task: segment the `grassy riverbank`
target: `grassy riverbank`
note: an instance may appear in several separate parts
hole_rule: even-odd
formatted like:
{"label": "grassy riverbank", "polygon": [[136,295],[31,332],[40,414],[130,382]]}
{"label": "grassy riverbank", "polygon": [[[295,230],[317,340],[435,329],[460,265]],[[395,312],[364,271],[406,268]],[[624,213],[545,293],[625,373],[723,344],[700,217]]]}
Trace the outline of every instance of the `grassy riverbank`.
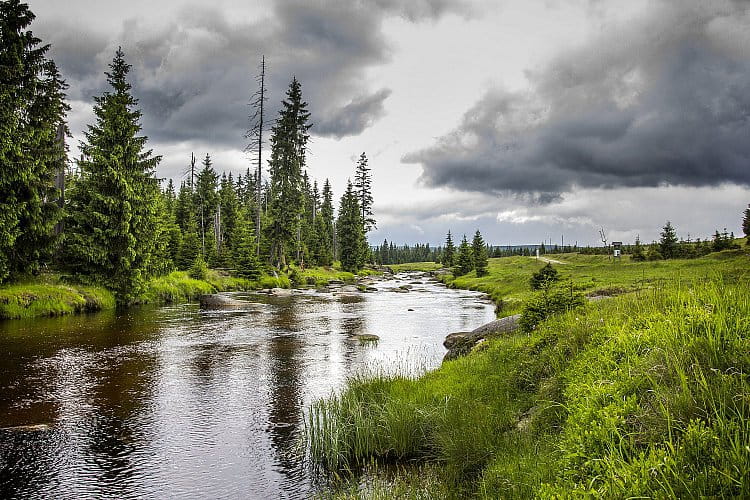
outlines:
{"label": "grassy riverbank", "polygon": [[17,319],[47,316],[55,316],[114,308],[115,304],[114,295],[103,287],[76,285],[60,283],[56,277],[50,276],[45,276],[36,281],[12,284],[0,287],[0,319]]}
{"label": "grassy riverbank", "polygon": [[[405,498],[429,498],[432,490],[444,497],[520,498],[607,497],[747,497],[750,493],[750,363],[750,261],[742,252],[727,252],[696,260],[613,265],[599,257],[558,256],[569,264],[555,266],[580,289],[597,292],[615,287],[638,291],[588,305],[547,320],[529,335],[517,334],[488,341],[475,353],[448,363],[416,380],[396,375],[354,379],[342,394],[313,406],[307,428],[313,457],[325,469],[340,471],[384,462],[410,465],[399,473],[370,476],[363,488],[344,483],[338,493],[344,497],[385,497],[393,487]],[[455,285],[485,286],[484,291],[510,290],[520,301],[529,277],[541,264],[529,259],[492,259],[490,271],[500,282],[469,276]],[[515,288],[507,283],[513,275],[522,283]]]}
{"label": "grassy riverbank", "polygon": [[[194,301],[201,295],[227,291],[246,291],[267,288],[289,288],[293,286],[324,286],[334,280],[352,283],[359,277],[377,273],[371,270],[363,270],[357,275],[342,271],[337,265],[333,267],[318,267],[305,269],[291,268],[289,275],[280,272],[278,276],[264,274],[257,280],[249,280],[233,276],[227,272],[209,269],[204,280],[194,279],[185,271],[175,271],[167,275],[153,278],[147,284],[144,292],[137,297],[135,304],[167,304]],[[115,307],[115,301],[111,292],[104,288],[63,282],[58,274],[47,274],[25,281],[0,287],[0,319],[15,319],[62,315],[111,309]]]}
{"label": "grassy riverbank", "polygon": [[[575,290],[590,295],[615,295],[656,286],[662,286],[669,281],[708,279],[720,274],[736,277],[746,274],[750,277],[750,269],[748,249],[737,250],[715,253],[696,259],[681,259],[639,262],[632,262],[627,255],[618,261],[599,255],[561,254],[547,255],[544,257],[561,263],[552,263],[558,271],[561,283],[572,283]],[[519,256],[489,259],[488,275],[478,278],[474,271],[463,276],[455,277],[450,274],[437,276],[450,287],[486,292],[498,305],[498,315],[503,316],[519,313],[523,305],[533,294],[529,286],[529,277],[547,263],[542,260]],[[433,271],[439,268],[438,264],[427,262],[391,266],[395,272],[406,271]]]}
{"label": "grassy riverbank", "polygon": [[[34,279],[0,287],[0,319],[15,319],[54,316],[111,309],[115,307],[114,295],[103,287],[81,285],[63,282],[58,275],[46,274]],[[164,304],[194,301],[201,295],[225,291],[236,291],[278,287],[287,288],[291,286],[289,278],[283,274],[279,277],[263,275],[257,282],[236,277],[214,270],[209,270],[204,281],[191,278],[187,272],[176,271],[164,276],[153,278],[148,282],[144,291],[136,300],[136,304]]]}

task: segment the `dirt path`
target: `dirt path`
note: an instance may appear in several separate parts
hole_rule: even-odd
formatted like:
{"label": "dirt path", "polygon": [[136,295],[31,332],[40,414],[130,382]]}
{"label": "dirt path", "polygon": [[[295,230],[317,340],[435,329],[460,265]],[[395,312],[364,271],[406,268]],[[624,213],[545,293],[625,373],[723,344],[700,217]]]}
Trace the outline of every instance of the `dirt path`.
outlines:
{"label": "dirt path", "polygon": [[[558,264],[563,265],[567,263],[565,262],[540,256],[538,259],[544,262],[552,264]],[[533,256],[530,257],[533,258],[537,259],[537,257]]]}

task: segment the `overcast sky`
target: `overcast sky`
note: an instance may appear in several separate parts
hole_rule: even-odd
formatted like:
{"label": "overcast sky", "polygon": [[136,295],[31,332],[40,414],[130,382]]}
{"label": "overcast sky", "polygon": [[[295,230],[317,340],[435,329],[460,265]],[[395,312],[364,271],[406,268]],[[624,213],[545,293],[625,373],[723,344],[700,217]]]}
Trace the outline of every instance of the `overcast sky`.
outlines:
{"label": "overcast sky", "polygon": [[164,156],[157,175],[180,181],[193,151],[199,159],[209,152],[218,171],[244,172],[250,164],[244,152],[249,100],[261,55],[265,54],[272,116],[293,74],[300,80],[312,114],[310,175],[320,181],[328,177],[339,197],[361,151],[367,153],[372,167],[377,228],[369,240],[441,243],[448,229],[459,235],[480,229],[490,244],[558,242],[598,243],[598,228],[603,227],[611,239],[652,241],[669,218],[681,237],[707,237],[718,227],[740,232],[741,213],[750,200],[750,2],[737,0],[550,0],[528,1],[421,0],[258,1],[106,0],[31,0],[35,34],[52,45],[51,53],[69,83],[70,121],[74,147],[92,116],[92,97],[106,89],[104,72],[119,45],[134,68],[130,77],[143,114],[143,129],[156,153]]}

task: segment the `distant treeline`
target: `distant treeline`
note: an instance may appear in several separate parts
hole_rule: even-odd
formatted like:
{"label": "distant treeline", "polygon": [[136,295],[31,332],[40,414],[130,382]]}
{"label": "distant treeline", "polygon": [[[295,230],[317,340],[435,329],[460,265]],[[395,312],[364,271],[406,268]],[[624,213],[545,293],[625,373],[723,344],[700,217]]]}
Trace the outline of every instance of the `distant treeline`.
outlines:
{"label": "distant treeline", "polygon": [[[697,258],[715,252],[739,247],[732,232],[716,230],[711,239],[679,239],[670,221],[662,229],[660,240],[644,245],[638,236],[633,244],[624,245],[620,247],[622,254],[631,256],[632,260],[658,260],[676,258]],[[381,245],[372,247],[372,255],[378,264],[385,265],[418,262],[445,262],[445,245],[431,246],[429,243],[399,246],[385,240]],[[538,249],[540,255],[551,254],[577,253],[588,255],[613,255],[613,249],[611,244],[599,246],[562,245],[541,243],[537,245],[485,245],[487,257],[498,258],[516,256],[535,256]],[[750,230],[750,207],[745,212],[743,224],[748,226],[748,234]]]}

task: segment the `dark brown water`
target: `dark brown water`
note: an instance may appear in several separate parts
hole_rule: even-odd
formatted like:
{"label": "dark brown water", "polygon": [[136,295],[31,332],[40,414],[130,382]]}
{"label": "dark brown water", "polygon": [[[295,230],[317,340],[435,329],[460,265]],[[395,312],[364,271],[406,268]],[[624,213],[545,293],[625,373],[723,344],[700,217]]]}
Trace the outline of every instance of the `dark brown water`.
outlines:
{"label": "dark brown water", "polygon": [[[315,483],[298,445],[306,409],[311,402],[341,388],[347,377],[364,369],[421,371],[438,365],[444,352],[441,342],[449,332],[472,329],[494,318],[492,305],[473,292],[450,290],[419,277],[400,275],[398,280],[376,282],[379,291],[347,297],[328,293],[306,292],[287,297],[238,295],[256,302],[242,310],[202,311],[194,304],[50,319],[0,322],[0,498],[304,498],[315,492]],[[376,345],[364,345],[351,336],[369,332],[382,338]],[[416,281],[409,293],[395,293],[392,289]]]}

